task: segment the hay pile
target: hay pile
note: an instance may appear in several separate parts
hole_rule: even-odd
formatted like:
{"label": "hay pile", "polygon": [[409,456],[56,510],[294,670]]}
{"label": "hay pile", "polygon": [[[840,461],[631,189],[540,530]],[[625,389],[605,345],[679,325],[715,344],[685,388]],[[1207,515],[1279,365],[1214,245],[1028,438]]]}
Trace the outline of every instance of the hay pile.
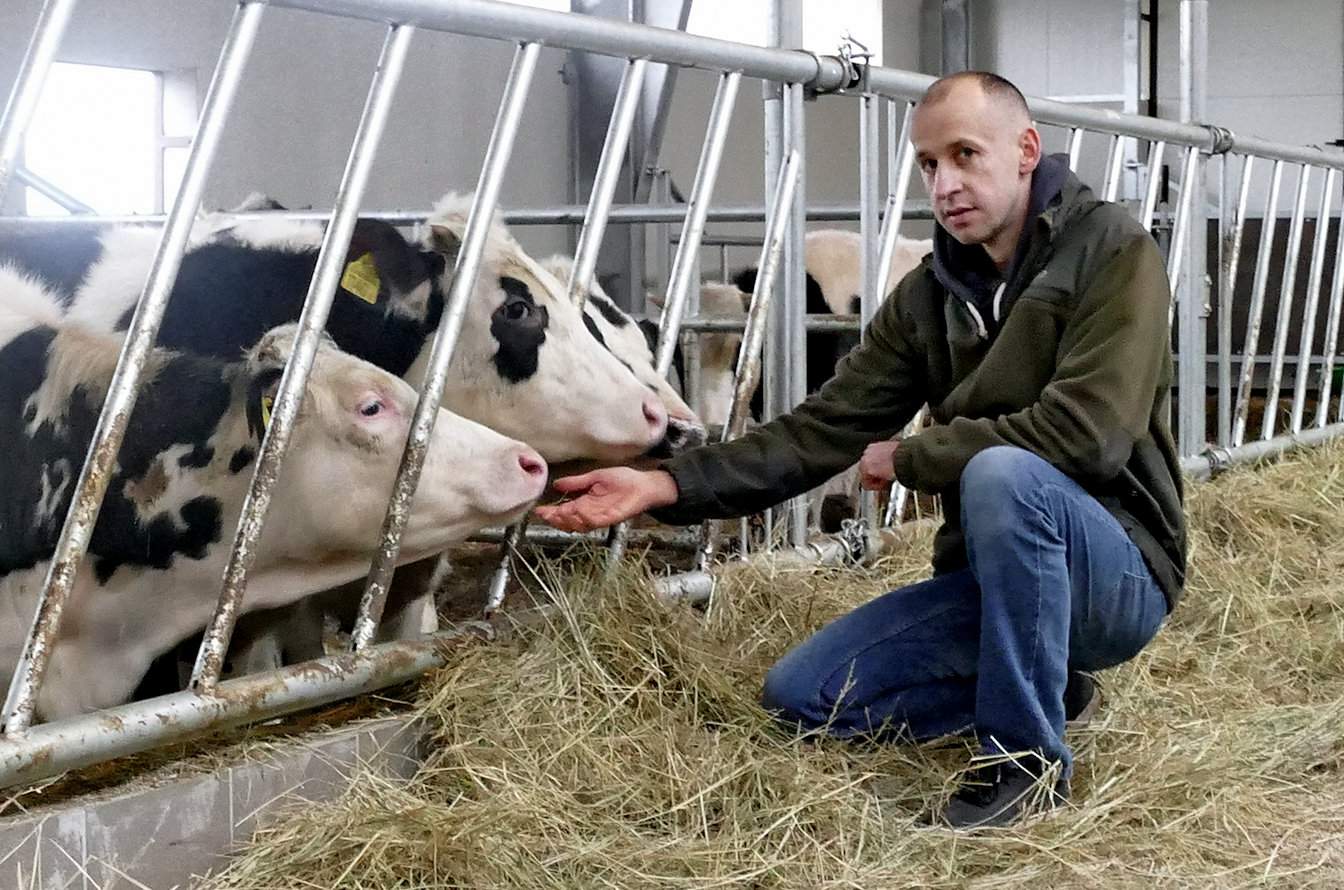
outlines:
{"label": "hay pile", "polygon": [[264,831],[209,888],[614,887],[1344,887],[1344,599],[1344,450],[1334,449],[1227,476],[1193,491],[1190,508],[1194,529],[1192,577],[1186,601],[1160,637],[1138,660],[1101,676],[1107,701],[1096,723],[1072,736],[1078,760],[1073,803],[1063,814],[1020,828],[967,837],[912,828],[914,816],[945,793],[968,751],[963,742],[918,748],[794,740],[774,727],[755,702],[760,680],[774,658],[828,619],[884,589],[924,574],[928,536],[871,572],[795,572],[771,578],[751,569],[738,572],[708,616],[653,605],[632,575],[604,585],[580,562],[545,578],[561,605],[556,618],[507,646],[480,648],[424,685],[422,707],[438,730],[432,758],[415,783],[398,787],[366,775],[336,804],[304,807]]}

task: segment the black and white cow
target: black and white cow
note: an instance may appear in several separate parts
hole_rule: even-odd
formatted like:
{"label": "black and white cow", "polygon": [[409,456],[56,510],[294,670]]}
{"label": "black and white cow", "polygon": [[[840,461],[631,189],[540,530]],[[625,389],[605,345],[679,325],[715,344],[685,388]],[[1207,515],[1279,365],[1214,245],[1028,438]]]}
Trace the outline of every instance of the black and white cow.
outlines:
{"label": "black and white cow", "polygon": [[[246,354],[228,361],[158,348],[152,352],[84,564],[77,577],[38,703],[39,716],[49,719],[120,703],[128,698],[153,659],[205,625],[216,604],[219,583],[266,420],[263,400],[273,395],[294,342],[293,325],[264,333]],[[0,463],[0,601],[8,618],[0,625],[0,676],[14,672],[56,541],[121,348],[121,337],[65,320],[57,299],[26,275],[0,268]],[[367,570],[417,395],[407,382],[326,342],[319,348],[294,432],[290,460],[279,480],[243,608],[275,607],[352,580]],[[426,558],[485,525],[515,520],[545,487],[546,464],[532,448],[444,410],[439,415],[403,544],[403,560]]]}

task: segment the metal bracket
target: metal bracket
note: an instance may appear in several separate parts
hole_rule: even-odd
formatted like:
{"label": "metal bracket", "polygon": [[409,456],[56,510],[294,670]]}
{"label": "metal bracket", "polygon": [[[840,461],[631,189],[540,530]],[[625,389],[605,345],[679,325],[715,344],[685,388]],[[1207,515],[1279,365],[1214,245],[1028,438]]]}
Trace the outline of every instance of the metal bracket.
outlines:
{"label": "metal bracket", "polygon": [[866,92],[868,83],[868,71],[871,63],[872,53],[867,46],[847,32],[844,37],[836,55],[822,56],[808,50],[798,50],[814,57],[820,71],[822,58],[834,59],[841,67],[843,74],[841,82],[833,88],[820,88],[812,84],[805,85],[805,97],[810,100],[824,94],[841,94],[858,87]]}
{"label": "metal bracket", "polygon": [[1207,460],[1209,464],[1209,474],[1211,478],[1220,474],[1231,467],[1233,463],[1231,452],[1228,448],[1217,446],[1210,446],[1202,452],[1201,457]]}
{"label": "metal bracket", "polygon": [[1235,135],[1232,130],[1220,126],[1204,124],[1203,126],[1208,130],[1212,139],[1212,145],[1207,154],[1214,155],[1226,154],[1231,151],[1234,145]]}
{"label": "metal bracket", "polygon": [[867,554],[868,546],[868,524],[863,518],[842,520],[840,531],[836,534],[836,538],[844,546],[849,559],[855,566],[861,564]]}

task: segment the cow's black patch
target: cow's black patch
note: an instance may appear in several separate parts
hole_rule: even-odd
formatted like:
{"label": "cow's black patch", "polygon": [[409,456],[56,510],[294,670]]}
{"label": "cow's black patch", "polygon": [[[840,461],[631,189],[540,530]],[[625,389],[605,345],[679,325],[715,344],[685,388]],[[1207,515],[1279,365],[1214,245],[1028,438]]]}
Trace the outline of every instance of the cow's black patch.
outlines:
{"label": "cow's black patch", "polygon": [[494,312],[491,319],[491,333],[498,346],[493,360],[497,371],[507,381],[516,383],[531,378],[536,372],[539,362],[539,351],[546,338],[548,315],[546,307],[537,304],[527,286],[516,278],[501,276],[498,281],[506,296],[504,301]]}
{"label": "cow's black patch", "polygon": [[0,263],[16,265],[41,280],[64,305],[68,306],[86,274],[102,253],[102,247],[97,230],[90,229],[84,231],[0,232]]}
{"label": "cow's black patch", "polygon": [[[153,467],[161,471],[162,454],[170,448],[187,446],[187,455],[200,459],[232,403],[242,365],[228,371],[218,362],[186,354],[171,356],[141,389],[88,547],[100,579],[110,578],[120,564],[167,568],[178,554],[199,560],[221,533],[221,503],[209,496],[196,497],[174,514],[163,512],[144,517],[126,489],[141,484]],[[74,387],[59,423],[41,423],[30,436],[22,419],[24,401],[41,386],[55,331],[41,327],[18,337],[0,350],[0,452],[7,456],[0,464],[0,575],[50,558],[72,497],[73,481],[61,487],[65,467],[81,467],[101,409],[100,392],[107,381],[93,381]]]}
{"label": "cow's black patch", "polygon": [[[660,330],[658,324],[648,319],[640,319],[637,324],[646,341],[650,352],[656,361],[657,346]],[[682,382],[683,388],[685,379],[685,361],[681,343],[677,342],[673,348],[673,367],[677,380]]]}
{"label": "cow's black patch", "polygon": [[600,294],[590,293],[588,300],[603,316],[609,323],[618,328],[631,324],[631,319],[611,302]]}
{"label": "cow's black patch", "polygon": [[207,445],[197,445],[193,450],[179,457],[179,466],[183,468],[204,468],[214,459],[214,448]]}
{"label": "cow's black patch", "polygon": [[229,472],[236,475],[249,465],[253,460],[255,456],[255,450],[248,446],[243,446],[234,452],[230,460],[229,467]]}
{"label": "cow's black patch", "polygon": [[585,311],[582,315],[584,325],[592,336],[602,345],[608,348],[604,337],[595,321]]}
{"label": "cow's black patch", "polygon": [[[231,242],[206,244],[185,255],[157,339],[159,345],[232,361],[274,327],[298,320],[316,264],[317,250],[299,251],[251,247]],[[373,305],[343,289],[337,291],[325,329],[340,348],[400,376],[406,372],[419,354],[429,331],[426,322],[392,310],[384,283],[378,303]],[[391,260],[392,249],[384,243],[379,254],[394,288],[430,280],[430,257],[402,242],[405,248],[401,263]],[[128,310],[117,323],[120,331],[129,328],[132,310]],[[436,307],[430,298],[435,324],[442,309],[441,298]]]}

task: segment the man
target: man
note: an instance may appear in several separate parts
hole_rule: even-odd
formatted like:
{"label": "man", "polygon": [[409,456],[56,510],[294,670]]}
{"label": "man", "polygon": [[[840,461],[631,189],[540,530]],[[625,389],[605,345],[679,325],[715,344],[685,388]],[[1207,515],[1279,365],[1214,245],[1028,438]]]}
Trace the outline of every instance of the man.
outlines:
{"label": "man", "polygon": [[[1167,424],[1171,371],[1167,279],[1157,245],[1121,207],[1099,201],[1058,156],[1044,158],[1022,94],[998,75],[965,71],[934,82],[915,109],[911,138],[938,225],[931,257],[901,281],[830,382],[793,411],[730,443],[694,449],[650,472],[615,467],[556,482],[575,499],[536,511],[550,524],[575,531],[604,526],[646,510],[672,523],[747,514],[801,493],[859,459],[865,486],[880,489],[894,478],[916,491],[942,494],[945,521],[935,540],[932,579],[889,593],[836,620],[783,657],[765,679],[764,704],[789,723],[842,736],[891,733],[922,739],[973,729],[981,749],[957,791],[931,821],[959,829],[1012,824],[1041,803],[1051,807],[1067,797],[1072,755],[1064,740],[1066,687],[1091,687],[1081,673],[1130,660],[1152,638],[1183,590],[1186,545],[1178,459]],[[905,440],[892,438],[927,401],[935,425]]]}

